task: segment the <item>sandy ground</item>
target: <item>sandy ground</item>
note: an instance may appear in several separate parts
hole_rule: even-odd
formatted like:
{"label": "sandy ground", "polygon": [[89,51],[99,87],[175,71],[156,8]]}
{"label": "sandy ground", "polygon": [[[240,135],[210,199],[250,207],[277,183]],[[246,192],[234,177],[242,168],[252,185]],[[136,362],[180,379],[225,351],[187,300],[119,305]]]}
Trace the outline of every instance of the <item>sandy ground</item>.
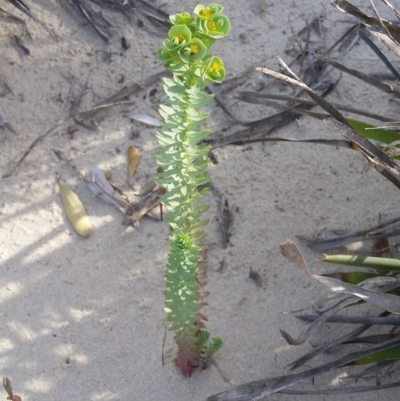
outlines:
{"label": "sandy ground", "polygon": [[[165,325],[163,307],[163,270],[167,258],[167,225],[145,217],[138,228],[121,226],[123,216],[116,208],[92,196],[72,164],[82,173],[96,165],[111,175],[112,182],[128,193],[135,193],[155,174],[156,129],[129,121],[129,114],[157,115],[143,91],[131,98],[133,105],[115,109],[103,116],[95,132],[76,125],[63,126],[37,146],[10,178],[0,180],[0,320],[0,374],[9,376],[23,401],[50,400],[124,400],[203,401],[208,396],[239,384],[287,372],[286,365],[311,348],[311,344],[289,348],[279,333],[281,327],[295,336],[303,326],[292,316],[281,313],[305,307],[327,294],[281,257],[278,243],[289,238],[330,236],[333,229],[351,230],[376,224],[379,211],[385,219],[396,217],[398,191],[375,171],[364,172],[365,160],[357,152],[315,145],[289,144],[254,144],[248,147],[227,146],[214,151],[219,163],[210,166],[214,184],[232,208],[234,215],[229,246],[223,250],[217,226],[218,206],[215,196],[210,198],[209,270],[208,329],[225,340],[224,348],[215,359],[220,370],[231,384],[227,383],[214,365],[188,379],[180,375],[173,363],[175,348],[169,332],[164,351],[165,366],[161,361]],[[27,0],[35,14],[59,36],[56,42],[37,22],[26,21],[33,40],[24,42],[31,52],[26,56],[12,44],[12,35],[21,33],[20,26],[0,20],[0,113],[13,127],[0,129],[0,170],[4,175],[34,139],[67,117],[72,103],[86,84],[89,89],[81,110],[135,82],[140,83],[162,69],[153,56],[162,38],[115,13],[104,11],[115,27],[111,42],[106,45],[82,18],[70,10],[66,3],[53,0]],[[346,16],[332,8],[328,2],[289,0],[267,2],[262,12],[259,0],[221,1],[233,25],[230,37],[217,44],[214,52],[224,59],[229,79],[256,65],[277,68],[276,55],[291,60],[284,52],[291,34],[289,19],[295,32],[305,26],[305,20],[326,11],[324,40],[328,46],[350,26],[342,22]],[[345,76],[329,100],[358,105],[385,115],[396,115],[397,104],[381,94]],[[78,193],[85,205],[96,230],[88,240],[77,236],[66,219],[56,187],[57,173]],[[274,132],[276,136],[299,138],[338,136],[318,121],[302,118]],[[364,43],[359,45],[346,58],[346,63],[369,72],[384,69]],[[255,120],[275,111],[224,99],[235,117],[245,121]],[[141,161],[134,179],[128,179],[125,152],[130,144],[140,149]],[[196,1],[156,1],[150,2],[170,13],[194,9]],[[214,105],[207,124],[214,132],[231,126],[225,114]],[[342,397],[349,400],[398,399],[398,389],[383,392]],[[252,72],[240,89],[255,90],[267,78]],[[313,271],[322,271],[315,259],[319,256],[298,241]],[[249,278],[250,266],[262,276],[262,289]],[[333,326],[313,339],[315,345],[332,335]],[[151,99],[155,105],[163,94],[158,82],[146,89],[159,89]],[[309,397],[278,395],[269,399],[295,400]],[[0,7],[18,14],[4,0],[0,0]],[[128,50],[121,49],[122,34],[130,45]],[[58,159],[53,150],[59,150],[70,163]],[[316,385],[330,384],[330,379],[316,379]],[[312,399],[329,400],[337,398],[320,396]]]}

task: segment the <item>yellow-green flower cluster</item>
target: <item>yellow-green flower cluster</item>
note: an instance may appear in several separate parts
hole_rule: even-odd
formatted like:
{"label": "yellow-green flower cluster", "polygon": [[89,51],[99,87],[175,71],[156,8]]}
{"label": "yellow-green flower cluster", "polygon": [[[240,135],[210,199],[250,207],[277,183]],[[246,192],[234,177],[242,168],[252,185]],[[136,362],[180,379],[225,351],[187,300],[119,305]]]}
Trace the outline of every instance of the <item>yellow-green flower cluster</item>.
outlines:
{"label": "yellow-green flower cluster", "polygon": [[[163,47],[159,48],[157,52],[157,58],[164,63],[166,69],[177,75],[186,76],[183,80],[192,86],[195,84],[203,88],[210,82],[221,83],[226,74],[224,65],[221,59],[210,54],[210,50],[217,39],[225,38],[230,30],[230,21],[225,15],[221,14],[223,7],[218,4],[211,4],[208,6],[200,5],[196,6],[193,16],[186,12],[177,14],[170,17],[173,26],[168,33],[168,38],[164,40]],[[191,75],[190,80],[188,75]]]}

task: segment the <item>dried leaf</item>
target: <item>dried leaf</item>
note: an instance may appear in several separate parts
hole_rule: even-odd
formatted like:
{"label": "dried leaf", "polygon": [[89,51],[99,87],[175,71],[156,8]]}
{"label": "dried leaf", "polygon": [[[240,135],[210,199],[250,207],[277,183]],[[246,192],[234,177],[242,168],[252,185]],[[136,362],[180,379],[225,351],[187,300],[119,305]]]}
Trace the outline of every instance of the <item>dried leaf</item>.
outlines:
{"label": "dried leaf", "polygon": [[292,241],[289,240],[285,242],[280,244],[280,247],[281,253],[287,260],[293,264],[298,268],[303,271],[303,272],[308,273],[308,269],[305,261],[301,253],[297,247]]}
{"label": "dried leaf", "polygon": [[112,186],[106,178],[102,170],[97,167],[93,167],[85,174],[84,179],[90,191],[96,196],[98,196],[107,202],[113,204],[117,207],[125,214],[131,206],[131,202],[127,197],[122,195],[115,190],[116,188]]}
{"label": "dried leaf", "polygon": [[146,115],[136,114],[129,117],[133,120],[139,121],[146,124],[156,127],[161,127],[162,125],[160,121],[153,117]]}
{"label": "dried leaf", "polygon": [[138,166],[140,157],[139,156],[139,152],[137,148],[133,146],[129,146],[127,150],[128,162],[128,171],[130,176],[133,176]]}

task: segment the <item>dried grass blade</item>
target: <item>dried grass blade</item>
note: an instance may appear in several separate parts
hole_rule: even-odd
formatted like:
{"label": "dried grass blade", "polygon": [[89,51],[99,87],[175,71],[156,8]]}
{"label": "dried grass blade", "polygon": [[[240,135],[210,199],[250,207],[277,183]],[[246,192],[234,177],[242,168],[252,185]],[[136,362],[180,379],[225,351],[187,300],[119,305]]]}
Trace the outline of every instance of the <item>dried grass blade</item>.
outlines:
{"label": "dried grass blade", "polygon": [[104,42],[108,43],[111,38],[111,35],[109,31],[109,28],[111,25],[101,14],[97,13],[88,5],[84,3],[79,0],[69,0],[72,5],[79,11],[95,30]]}
{"label": "dried grass blade", "polygon": [[100,102],[103,104],[99,104],[90,109],[80,112],[76,114],[72,115],[74,122],[82,126],[87,129],[92,130],[96,130],[97,126],[93,124],[90,120],[95,114],[101,111],[104,111],[108,109],[122,105],[130,105],[133,103],[129,101],[122,101],[106,104],[104,102]]}
{"label": "dried grass blade", "polygon": [[306,380],[323,374],[334,369],[344,366],[361,357],[386,349],[400,345],[400,339],[393,339],[365,350],[354,352],[336,360],[297,374],[294,374],[261,380],[241,385],[235,388],[220,393],[207,398],[207,401],[249,401],[261,396],[267,396],[276,393],[282,392],[289,387]]}
{"label": "dried grass blade", "polygon": [[400,21],[400,14],[396,8],[390,3],[388,2],[390,1],[384,0],[380,0],[382,1],[387,5]]}
{"label": "dried grass blade", "polygon": [[[24,19],[20,18],[13,14],[5,10],[0,7],[0,14],[4,14],[4,17],[4,18],[9,20],[14,23],[20,24],[22,27],[22,32],[25,36],[25,33],[32,41],[32,37],[27,27],[27,25]],[[2,18],[3,16],[3,15],[1,16]]]}
{"label": "dried grass blade", "polygon": [[210,89],[210,85],[204,90],[210,94],[214,95],[214,100],[216,103],[223,111],[228,117],[237,123],[241,123],[228,109],[220,98],[220,96],[215,93],[215,90]]}
{"label": "dried grass blade", "polygon": [[327,55],[329,53],[341,43],[342,43],[339,49],[340,54],[342,59],[357,43],[359,38],[359,31],[361,24],[356,24],[351,27],[330,47],[322,54]]}
{"label": "dried grass blade", "polygon": [[253,138],[263,134],[268,134],[274,129],[278,127],[282,126],[298,118],[299,114],[295,112],[291,111],[284,111],[268,117],[246,124],[250,126],[250,128],[246,128],[242,130],[233,133],[220,138],[212,138],[205,141],[208,144],[214,149],[219,147],[237,143],[245,139],[245,140]]}
{"label": "dried grass blade", "polygon": [[[28,6],[21,0],[8,0],[11,4],[25,14],[30,18],[40,24],[49,34],[53,39],[57,40],[57,36],[47,27],[45,23],[44,23],[40,20],[33,14]],[[24,24],[25,26],[25,21]]]}
{"label": "dried grass blade", "polygon": [[34,148],[40,143],[49,135],[54,132],[64,124],[69,118],[67,118],[67,119],[57,124],[52,127],[45,133],[41,135],[34,139],[27,149],[15,164],[10,168],[8,172],[2,175],[2,178],[9,178],[13,173],[21,164]]}
{"label": "dried grass blade", "polygon": [[[227,95],[231,97],[247,103],[262,105],[267,105],[269,104],[264,100],[271,99],[292,102],[298,102],[306,105],[317,106],[318,104],[312,100],[276,94],[267,93],[249,92],[244,91],[242,92],[232,92]],[[364,116],[375,119],[379,121],[390,122],[397,122],[397,120],[383,116],[353,107],[332,102],[331,104],[339,110],[349,112],[355,114]]]}
{"label": "dried grass blade", "polygon": [[396,68],[393,65],[382,52],[369,37],[368,32],[364,27],[362,27],[359,32],[361,37],[364,41],[374,52],[381,60],[387,67],[397,79],[400,79],[400,75]]}
{"label": "dried grass blade", "polygon": [[[400,317],[388,316],[384,317],[380,316],[368,316],[346,315],[337,315],[335,316],[331,316],[325,321],[328,323],[354,324],[382,325],[400,326]],[[298,319],[309,322],[313,322],[321,316],[317,314],[318,315],[304,315],[296,316]],[[345,344],[353,340],[344,341]]]}
{"label": "dried grass blade", "polygon": [[341,301],[334,307],[326,311],[319,315],[317,319],[313,320],[312,323],[305,328],[295,340],[284,330],[280,329],[282,335],[289,345],[299,345],[303,344],[318,331],[321,326],[331,318],[331,317],[342,309],[359,302],[352,298],[348,298]]}
{"label": "dried grass blade", "polygon": [[371,31],[371,34],[374,36],[389,48],[396,56],[400,58],[400,48],[398,44],[385,34],[379,32],[375,32]]}
{"label": "dried grass blade", "polygon": [[163,25],[167,27],[171,26],[171,24],[169,20],[169,15],[163,11],[158,8],[154,7],[149,3],[143,0],[131,0],[134,4],[139,10],[141,12],[148,17],[153,19],[163,24]]}
{"label": "dried grass blade", "polygon": [[244,140],[240,140],[230,143],[230,145],[243,145],[260,142],[278,142],[301,143],[306,143],[321,144],[330,146],[341,147],[348,149],[351,148],[351,143],[347,141],[343,140],[316,139],[304,139],[306,140],[298,139],[286,138],[276,137],[271,138],[263,138]]}
{"label": "dried grass blade", "polygon": [[359,241],[364,241],[380,237],[383,233],[386,237],[390,237],[395,236],[400,234],[400,229],[393,228],[388,231],[380,231],[375,233],[373,228],[368,230],[352,232],[345,235],[315,243],[308,244],[310,248],[317,251],[322,251],[328,249],[340,247]]}
{"label": "dried grass blade", "polygon": [[[221,138],[211,139],[206,141],[214,149],[221,146],[232,144],[240,144],[241,141],[268,135],[274,129],[285,125],[299,117],[299,114],[305,113],[309,113],[309,111],[314,105],[302,104],[298,104],[295,109],[289,109],[282,112],[253,122],[247,123],[239,122],[243,125],[247,125],[251,127],[233,133]],[[326,96],[335,86],[331,85],[323,92],[322,96]],[[317,113],[312,115],[317,116]]]}
{"label": "dried grass blade", "polygon": [[112,104],[123,100],[151,85],[158,81],[161,78],[166,76],[171,73],[165,70],[154,74],[148,77],[142,84],[134,83],[120,90],[116,93],[98,103],[94,106],[101,106],[107,104]]}
{"label": "dried grass blade", "polygon": [[377,18],[368,16],[355,6],[347,1],[343,0],[334,0],[332,4],[336,6],[340,10],[348,13],[358,18],[368,25],[373,26],[389,34],[398,42],[400,42],[400,27],[388,21],[382,19],[378,16]]}
{"label": "dried grass blade", "polygon": [[354,144],[354,148],[359,150],[369,161],[376,169],[380,173],[386,178],[393,183],[396,187],[400,189],[400,166],[385,153],[375,146],[370,142],[353,131],[353,129],[349,128],[348,123],[345,125],[338,121],[332,119],[328,119],[324,121],[329,125],[341,132],[344,137]]}
{"label": "dried grass blade", "polygon": [[378,385],[368,386],[357,386],[345,388],[341,388],[335,389],[310,391],[292,390],[285,390],[278,392],[282,394],[311,395],[332,395],[347,394],[362,393],[366,392],[383,390],[398,387],[400,387],[400,381],[391,383]]}
{"label": "dried grass blade", "polygon": [[371,335],[360,337],[359,338],[346,341],[342,344],[378,344],[391,339],[400,337],[400,336],[399,334],[391,333],[388,334],[383,334]]}
{"label": "dried grass blade", "polygon": [[336,294],[350,294],[359,298],[373,305],[390,312],[395,313],[400,313],[400,297],[394,295],[376,292],[353,285],[334,279],[313,274],[310,273],[302,256],[296,245],[292,241],[288,241],[280,244],[281,252],[283,256],[307,274],[311,278],[330,290],[332,292]]}
{"label": "dried grass blade", "polygon": [[[89,112],[92,113],[102,109],[126,103],[123,102],[117,103],[148,86],[156,82],[159,78],[168,74],[165,70],[163,71],[152,75],[145,80],[142,85],[135,83],[119,91],[115,94],[107,98],[95,105],[95,107],[89,110],[76,114],[75,117],[87,117]],[[67,122],[72,117],[70,116],[66,118],[66,119],[50,128],[46,133],[39,136],[34,139],[27,149],[14,165],[10,168],[8,172],[2,175],[1,178],[7,178],[11,176],[35,147],[40,143],[49,135],[53,133]]]}
{"label": "dried grass blade", "polygon": [[284,60],[279,59],[280,64],[295,78],[291,78],[285,75],[269,69],[258,67],[257,66],[256,70],[279,79],[283,81],[300,87],[305,90],[312,99],[320,106],[336,119],[346,126],[349,126],[348,122],[342,114],[333,106],[322,97],[320,96],[310,88],[299,78],[295,75],[283,61]]}
{"label": "dried grass blade", "polygon": [[[303,365],[312,359],[321,354],[336,349],[341,346],[344,342],[358,337],[372,326],[371,324],[364,324],[364,325],[337,339],[333,341],[328,342],[304,355],[296,360],[288,366],[292,366],[291,371]],[[382,317],[387,316],[389,313],[385,311],[379,316]]]}
{"label": "dried grass blade", "polygon": [[[384,362],[379,362],[367,367],[357,374],[349,375],[348,378],[357,381],[363,377],[372,373],[373,373],[386,367],[388,367],[396,363],[397,362],[390,361],[386,361]],[[377,372],[377,377],[379,373]]]}
{"label": "dried grass blade", "polygon": [[400,97],[400,90],[399,90],[393,86],[386,83],[370,75],[364,73],[360,71],[350,68],[335,60],[325,57],[320,58],[325,62],[340,70],[350,74],[371,85],[387,93]]}

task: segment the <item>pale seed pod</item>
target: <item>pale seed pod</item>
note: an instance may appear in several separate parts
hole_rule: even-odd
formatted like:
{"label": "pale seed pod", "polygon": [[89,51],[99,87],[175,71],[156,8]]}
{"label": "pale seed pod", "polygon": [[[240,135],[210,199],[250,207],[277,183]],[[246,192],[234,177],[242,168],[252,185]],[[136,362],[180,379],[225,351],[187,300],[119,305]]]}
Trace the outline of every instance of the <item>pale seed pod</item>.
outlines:
{"label": "pale seed pod", "polygon": [[59,179],[58,181],[59,189],[59,193],[62,200],[63,204],[67,217],[75,231],[81,236],[86,237],[90,236],[93,232],[93,227],[86,213],[84,206],[78,197],[68,186],[68,185]]}
{"label": "pale seed pod", "polygon": [[129,146],[127,150],[128,162],[128,170],[130,177],[131,175],[132,177],[136,170],[139,163],[139,153],[138,149],[133,146]]}

